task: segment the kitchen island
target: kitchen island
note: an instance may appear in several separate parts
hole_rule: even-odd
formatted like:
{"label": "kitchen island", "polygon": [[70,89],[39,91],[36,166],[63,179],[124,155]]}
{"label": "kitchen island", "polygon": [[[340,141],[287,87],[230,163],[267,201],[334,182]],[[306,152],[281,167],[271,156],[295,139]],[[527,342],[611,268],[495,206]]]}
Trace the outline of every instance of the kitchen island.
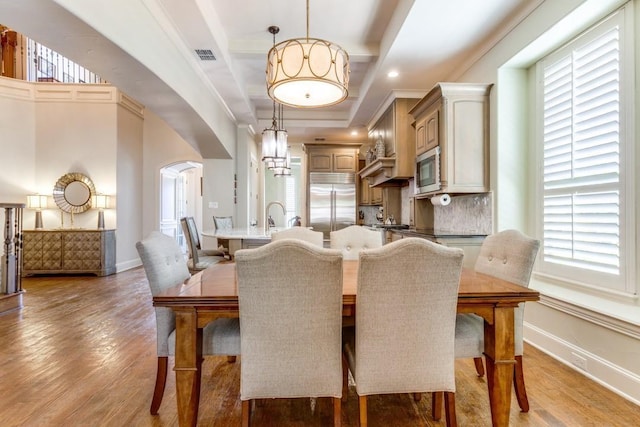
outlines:
{"label": "kitchen island", "polygon": [[249,249],[263,246],[271,241],[271,233],[285,229],[283,228],[273,227],[268,230],[258,227],[252,227],[250,228],[238,228],[218,230],[206,230],[202,232],[203,240],[206,246],[212,246],[207,244],[210,238],[228,240],[229,244],[229,255],[233,258],[236,251],[240,249]]}

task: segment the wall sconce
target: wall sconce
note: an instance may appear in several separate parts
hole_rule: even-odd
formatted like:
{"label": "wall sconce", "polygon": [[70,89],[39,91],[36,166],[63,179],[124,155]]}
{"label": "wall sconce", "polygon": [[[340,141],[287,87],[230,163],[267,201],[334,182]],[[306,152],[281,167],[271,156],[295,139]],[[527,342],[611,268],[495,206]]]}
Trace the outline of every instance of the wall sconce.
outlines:
{"label": "wall sconce", "polygon": [[109,200],[109,195],[97,194],[95,197],[95,207],[99,209],[98,216],[98,222],[97,229],[105,229],[104,216],[104,209],[108,208]]}
{"label": "wall sconce", "polygon": [[31,209],[36,209],[35,224],[35,229],[42,229],[43,227],[42,214],[41,209],[47,207],[47,195],[42,195],[37,194],[35,195],[31,195],[27,196],[27,207]]}

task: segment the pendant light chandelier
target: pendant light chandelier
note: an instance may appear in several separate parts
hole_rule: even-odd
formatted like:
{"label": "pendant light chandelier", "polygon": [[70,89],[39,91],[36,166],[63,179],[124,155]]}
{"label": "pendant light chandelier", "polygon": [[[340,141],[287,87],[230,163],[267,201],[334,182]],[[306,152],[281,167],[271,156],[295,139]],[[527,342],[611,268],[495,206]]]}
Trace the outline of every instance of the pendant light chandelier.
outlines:
{"label": "pendant light chandelier", "polygon": [[[348,96],[349,64],[349,57],[346,51],[338,45],[325,40],[309,37],[309,0],[306,1],[306,26],[307,34],[306,38],[289,39],[273,46],[268,53],[266,75],[267,73],[267,87],[269,96],[279,103],[298,108],[310,108],[328,106],[340,103]],[[275,34],[272,30],[278,31],[278,27],[269,27],[269,31]]]}
{"label": "pendant light chandelier", "polygon": [[[276,104],[274,100],[273,105],[273,109],[272,126],[263,130],[262,135],[262,161],[264,161],[267,168],[272,169],[279,166],[282,166],[286,160],[288,151],[288,135],[286,130],[278,127],[278,121],[276,117]],[[279,109],[283,109],[281,105]]]}

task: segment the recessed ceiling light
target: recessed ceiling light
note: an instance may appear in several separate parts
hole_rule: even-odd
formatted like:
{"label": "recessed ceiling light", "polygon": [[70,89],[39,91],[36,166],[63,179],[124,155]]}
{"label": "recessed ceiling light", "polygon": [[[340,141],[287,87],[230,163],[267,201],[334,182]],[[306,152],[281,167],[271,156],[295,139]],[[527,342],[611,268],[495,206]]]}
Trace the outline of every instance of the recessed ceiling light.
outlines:
{"label": "recessed ceiling light", "polygon": [[396,71],[391,71],[387,74],[389,78],[394,78],[398,76],[400,74]]}

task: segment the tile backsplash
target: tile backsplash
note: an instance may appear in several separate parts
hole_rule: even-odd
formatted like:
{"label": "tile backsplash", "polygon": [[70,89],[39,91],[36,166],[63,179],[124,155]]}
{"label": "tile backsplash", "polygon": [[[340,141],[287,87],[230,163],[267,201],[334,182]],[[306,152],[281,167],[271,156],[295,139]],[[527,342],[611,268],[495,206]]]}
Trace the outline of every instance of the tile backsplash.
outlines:
{"label": "tile backsplash", "polygon": [[425,229],[433,229],[435,233],[487,235],[493,233],[492,212],[492,193],[487,193],[452,196],[450,205],[444,206],[433,206],[428,198],[415,201],[420,204],[416,207],[416,228]]}

